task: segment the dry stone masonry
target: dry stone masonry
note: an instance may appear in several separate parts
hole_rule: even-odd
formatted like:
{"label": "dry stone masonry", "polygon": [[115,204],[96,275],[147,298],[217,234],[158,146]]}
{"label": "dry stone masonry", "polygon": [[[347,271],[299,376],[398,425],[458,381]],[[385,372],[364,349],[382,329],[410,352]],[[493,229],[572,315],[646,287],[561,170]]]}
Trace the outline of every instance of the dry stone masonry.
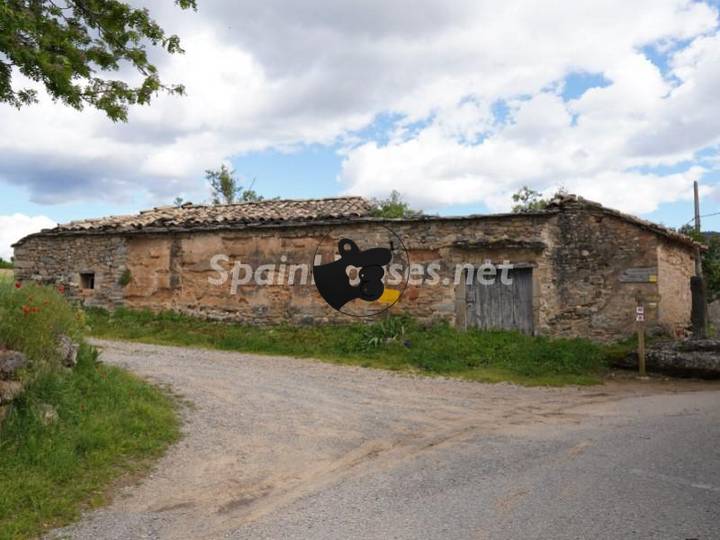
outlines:
{"label": "dry stone masonry", "polygon": [[[462,329],[479,323],[474,298],[475,286],[453,280],[458,268],[508,261],[531,278],[527,309],[533,334],[581,337],[604,341],[627,336],[632,332],[636,304],[644,304],[647,324],[652,331],[673,336],[681,334],[690,323],[690,283],[697,246],[689,237],[571,195],[553,200],[546,210],[528,213],[456,217],[425,217],[391,220],[370,217],[370,204],[358,197],[297,201],[269,201],[220,206],[192,206],[159,208],[134,215],[75,222],[26,237],[15,245],[16,278],[64,285],[69,296],[88,305],[112,309],[120,306],[176,311],[197,316],[255,324],[350,322],[324,302],[311,282],[258,284],[253,281],[239,286],[236,294],[230,294],[229,285],[213,286],[208,280],[218,275],[210,261],[218,253],[255,267],[283,262],[283,277],[291,265],[312,265],[314,251],[328,233],[369,240],[379,236],[378,225],[389,226],[403,241],[412,263],[439,266],[440,283],[410,284],[391,312],[405,312],[424,322],[443,320]],[[499,290],[499,298],[510,304],[521,301]]]}

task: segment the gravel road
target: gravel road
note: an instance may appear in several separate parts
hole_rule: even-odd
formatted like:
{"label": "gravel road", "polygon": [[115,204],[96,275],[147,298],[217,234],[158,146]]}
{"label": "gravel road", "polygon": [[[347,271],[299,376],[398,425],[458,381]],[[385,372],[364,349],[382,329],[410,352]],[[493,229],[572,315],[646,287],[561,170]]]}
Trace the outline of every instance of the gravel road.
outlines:
{"label": "gravel road", "polygon": [[166,384],[192,404],[185,409],[185,437],[161,460],[151,475],[137,484],[119,488],[110,506],[88,513],[79,524],[51,533],[52,538],[102,539],[317,538],[328,539],[505,538],[720,538],[720,385],[700,382],[619,380],[599,387],[544,389],[419,377],[297,359],[103,341],[98,341],[104,362],[124,366],[156,383]]}

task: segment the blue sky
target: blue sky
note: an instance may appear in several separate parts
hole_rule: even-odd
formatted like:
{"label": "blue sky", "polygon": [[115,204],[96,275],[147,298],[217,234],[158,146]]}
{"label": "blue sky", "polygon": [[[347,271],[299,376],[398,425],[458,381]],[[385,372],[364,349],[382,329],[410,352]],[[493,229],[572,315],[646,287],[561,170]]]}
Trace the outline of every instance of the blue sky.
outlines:
{"label": "blue sky", "polygon": [[[512,193],[525,184],[548,195],[561,186],[587,198],[671,226],[684,225],[692,216],[692,179],[702,182],[702,213],[719,212],[720,145],[720,37],[718,33],[718,1],[652,0],[560,3],[550,6],[458,0],[451,9],[440,0],[423,0],[421,9],[409,0],[339,4],[326,0],[311,0],[306,4],[268,0],[261,5],[205,0],[194,15],[166,6],[148,5],[162,25],[182,36],[185,56],[156,56],[162,77],[188,86],[186,98],[159,96],[150,107],[131,109],[128,124],[113,124],[95,110],[74,111],[48,100],[41,91],[39,104],[19,110],[0,104],[0,209],[0,257],[14,239],[48,223],[126,213],[171,202],[178,195],[198,203],[210,198],[202,172],[227,162],[264,197],[308,198],[352,194],[382,198],[395,188],[414,206],[431,213],[451,215],[508,211]],[[706,228],[720,229],[720,215],[706,219]]]}

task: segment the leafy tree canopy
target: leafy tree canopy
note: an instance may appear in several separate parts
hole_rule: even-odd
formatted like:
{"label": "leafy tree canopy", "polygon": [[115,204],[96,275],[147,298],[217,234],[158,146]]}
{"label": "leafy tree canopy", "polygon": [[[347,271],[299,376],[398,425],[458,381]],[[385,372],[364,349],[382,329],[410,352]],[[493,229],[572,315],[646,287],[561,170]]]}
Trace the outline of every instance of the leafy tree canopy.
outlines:
{"label": "leafy tree canopy", "polygon": [[215,170],[210,169],[206,170],[206,178],[210,185],[212,192],[212,201],[214,205],[223,204],[231,204],[237,202],[253,202],[265,199],[252,190],[252,186],[248,189],[244,189],[235,175],[235,171],[229,169],[224,163],[219,169]]}
{"label": "leafy tree canopy", "polygon": [[[37,101],[36,90],[29,88],[19,88],[12,80],[15,69],[32,80],[43,84],[51,97],[79,110],[86,104],[103,111],[114,121],[126,121],[128,106],[135,104],[147,104],[155,94],[162,90],[175,94],[184,94],[184,87],[179,84],[165,85],[160,79],[157,68],[148,60],[146,48],[148,44],[161,47],[171,54],[183,52],[178,36],[168,34],[152,19],[147,9],[131,7],[128,3],[117,0],[1,0],[0,5],[0,100],[19,108]],[[125,64],[131,65],[144,79],[137,87],[108,76]],[[196,0],[174,0],[175,4],[184,9],[196,9]]]}
{"label": "leafy tree canopy", "polygon": [[527,186],[523,186],[522,188],[512,195],[512,199],[515,204],[512,208],[513,213],[523,213],[536,211],[545,209],[547,206],[549,201],[543,198],[540,192],[531,189]]}
{"label": "leafy tree canopy", "polygon": [[720,234],[707,232],[697,232],[692,225],[685,225],[678,230],[696,241],[706,245],[708,249],[702,254],[702,269],[709,302],[720,297]]}
{"label": "leafy tree canopy", "polygon": [[373,208],[370,214],[375,217],[394,218],[401,218],[414,217],[422,215],[422,211],[412,209],[402,198],[398,191],[393,190],[388,198],[382,199],[373,199]]}
{"label": "leafy tree canopy", "polygon": [[522,188],[512,195],[512,199],[515,204],[512,208],[513,213],[522,213],[540,211],[545,209],[553,198],[569,195],[566,187],[560,187],[553,196],[552,198],[543,198],[541,193],[532,189],[527,186],[523,186]]}

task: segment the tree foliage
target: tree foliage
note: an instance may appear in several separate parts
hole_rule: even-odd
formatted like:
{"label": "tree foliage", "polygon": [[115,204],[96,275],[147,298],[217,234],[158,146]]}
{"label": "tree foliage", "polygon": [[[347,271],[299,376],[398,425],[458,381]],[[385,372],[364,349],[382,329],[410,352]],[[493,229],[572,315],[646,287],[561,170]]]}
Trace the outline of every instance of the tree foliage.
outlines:
{"label": "tree foliage", "polygon": [[720,298],[720,234],[709,232],[697,232],[692,225],[685,225],[679,229],[679,232],[688,236],[694,240],[707,246],[707,250],[702,253],[702,263],[703,275],[708,296],[710,301]]}
{"label": "tree foliage", "polygon": [[256,193],[252,188],[244,189],[239,183],[234,170],[229,169],[226,165],[222,164],[220,168],[216,170],[206,169],[206,178],[210,185],[212,192],[212,203],[216,205],[221,204],[232,204],[236,202],[254,202],[263,200],[264,198]]}
{"label": "tree foliage", "polygon": [[387,198],[383,199],[373,199],[373,208],[370,214],[375,217],[394,218],[403,218],[414,217],[422,215],[422,211],[411,209],[409,204],[403,201],[402,197],[398,191],[393,190]]}
{"label": "tree foliage", "polygon": [[[176,94],[184,94],[184,87],[179,84],[166,85],[161,80],[157,69],[147,58],[147,45],[159,46],[171,54],[184,52],[176,35],[168,35],[151,17],[147,9],[134,7],[120,0],[1,0],[0,5],[0,101],[18,107],[37,102],[37,91],[31,88],[22,88],[13,83],[13,76],[16,71],[33,81],[41,83],[53,99],[79,110],[87,104],[105,112],[114,121],[126,121],[128,106],[135,104],[146,104],[161,90]],[[108,75],[127,65],[132,66],[142,77],[142,81],[137,87]],[[173,0],[181,9],[196,8],[196,0]]]}
{"label": "tree foliage", "polygon": [[549,201],[543,198],[540,192],[531,189],[527,186],[523,186],[522,188],[512,195],[512,199],[515,204],[512,208],[513,213],[524,213],[537,211],[545,209],[547,206]]}

